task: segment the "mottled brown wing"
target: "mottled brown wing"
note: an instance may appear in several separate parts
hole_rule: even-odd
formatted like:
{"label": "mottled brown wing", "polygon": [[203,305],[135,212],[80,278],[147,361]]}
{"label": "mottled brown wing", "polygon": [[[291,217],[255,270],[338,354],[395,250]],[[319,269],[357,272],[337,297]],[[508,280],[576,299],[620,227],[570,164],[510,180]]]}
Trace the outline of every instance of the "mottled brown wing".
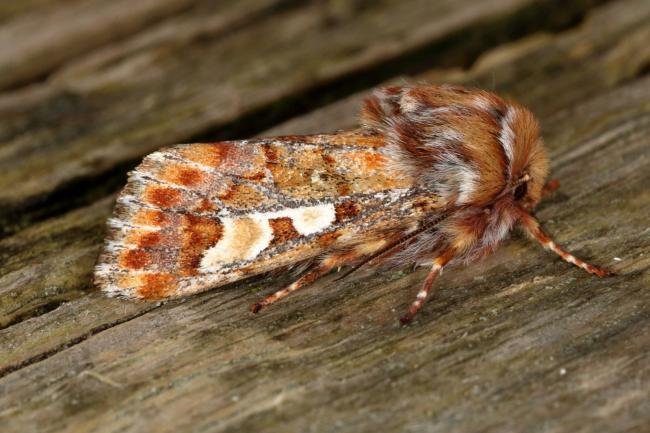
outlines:
{"label": "mottled brown wing", "polygon": [[392,162],[380,136],[352,132],[333,135],[297,136],[227,142],[180,145],[150,154],[129,176],[128,183],[118,197],[113,216],[109,221],[109,234],[95,271],[95,284],[111,295],[152,299],[182,296],[202,291],[250,276],[312,258],[333,248],[339,248],[391,230],[415,226],[422,200],[409,174]]}

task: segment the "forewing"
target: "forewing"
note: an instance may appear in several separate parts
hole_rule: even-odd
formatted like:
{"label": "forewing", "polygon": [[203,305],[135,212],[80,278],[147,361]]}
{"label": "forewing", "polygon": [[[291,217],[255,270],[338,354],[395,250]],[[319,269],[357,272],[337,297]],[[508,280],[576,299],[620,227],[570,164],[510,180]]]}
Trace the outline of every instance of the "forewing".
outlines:
{"label": "forewing", "polygon": [[343,133],[334,135],[298,136],[231,142],[188,144],[162,150],[149,155],[129,176],[127,185],[118,197],[113,216],[109,221],[109,235],[95,271],[95,282],[105,291],[113,295],[152,299],[181,296],[202,291],[246,277],[310,259],[333,248],[341,248],[384,233],[407,230],[417,224],[417,215],[422,201],[408,174],[393,167],[380,136],[357,133]]}

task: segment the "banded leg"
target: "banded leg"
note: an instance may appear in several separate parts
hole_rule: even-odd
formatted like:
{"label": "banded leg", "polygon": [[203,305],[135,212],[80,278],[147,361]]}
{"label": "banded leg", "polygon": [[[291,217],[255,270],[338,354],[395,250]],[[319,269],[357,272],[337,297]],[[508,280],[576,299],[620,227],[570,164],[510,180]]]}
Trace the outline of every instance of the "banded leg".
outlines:
{"label": "banded leg", "polygon": [[304,274],[291,284],[283,289],[279,290],[263,299],[259,302],[252,304],[250,308],[253,313],[257,313],[263,308],[310,284],[336,267],[344,264],[349,255],[333,255],[324,259],[318,266]]}
{"label": "banded leg", "polygon": [[542,230],[537,220],[532,216],[530,214],[524,213],[521,220],[523,226],[528,234],[537,241],[545,248],[557,254],[565,261],[581,268],[590,273],[602,278],[603,277],[614,275],[612,271],[587,263],[565,250],[554,242],[550,236]]}
{"label": "banded leg", "polygon": [[253,313],[258,313],[263,308],[277,301],[302,288],[310,284],[329,271],[332,267],[325,267],[322,265],[319,266],[303,275],[288,286],[270,295],[258,302],[250,306],[250,308]]}
{"label": "banded leg", "polygon": [[421,308],[426,300],[435,280],[442,270],[445,265],[453,258],[454,254],[452,250],[446,250],[433,261],[432,267],[423,284],[416,296],[416,300],[411,305],[407,313],[400,318],[400,322],[403,324],[409,323]]}

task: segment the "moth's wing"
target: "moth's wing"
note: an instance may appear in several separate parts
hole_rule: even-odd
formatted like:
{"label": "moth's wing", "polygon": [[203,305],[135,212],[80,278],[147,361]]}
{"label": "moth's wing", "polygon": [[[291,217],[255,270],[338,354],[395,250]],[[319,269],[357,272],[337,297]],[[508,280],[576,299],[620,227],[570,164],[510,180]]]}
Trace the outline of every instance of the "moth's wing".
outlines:
{"label": "moth's wing", "polygon": [[181,296],[202,291],[250,276],[313,258],[331,249],[371,242],[373,235],[407,229],[416,223],[413,205],[419,199],[409,175],[393,165],[384,149],[382,137],[355,133],[343,133],[334,135],[299,136],[231,142],[191,144],[165,149],[147,156],[136,170],[130,173],[127,185],[118,197],[113,216],[109,221],[109,234],[96,268],[95,282],[105,291],[112,295],[152,299]]}

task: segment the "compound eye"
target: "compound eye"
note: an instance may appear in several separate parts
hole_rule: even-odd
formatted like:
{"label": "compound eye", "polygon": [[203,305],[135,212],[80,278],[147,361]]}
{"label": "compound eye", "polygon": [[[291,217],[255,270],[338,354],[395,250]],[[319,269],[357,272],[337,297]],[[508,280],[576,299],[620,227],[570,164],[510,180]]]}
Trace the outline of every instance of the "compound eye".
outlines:
{"label": "compound eye", "polygon": [[527,182],[523,182],[517,186],[514,192],[514,196],[515,200],[520,200],[526,195],[527,191]]}

